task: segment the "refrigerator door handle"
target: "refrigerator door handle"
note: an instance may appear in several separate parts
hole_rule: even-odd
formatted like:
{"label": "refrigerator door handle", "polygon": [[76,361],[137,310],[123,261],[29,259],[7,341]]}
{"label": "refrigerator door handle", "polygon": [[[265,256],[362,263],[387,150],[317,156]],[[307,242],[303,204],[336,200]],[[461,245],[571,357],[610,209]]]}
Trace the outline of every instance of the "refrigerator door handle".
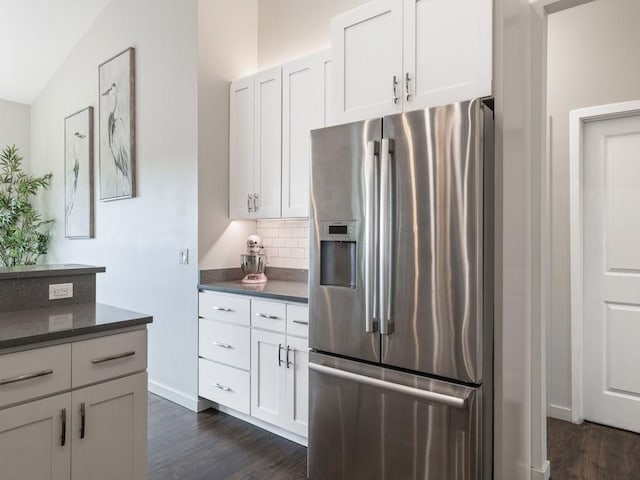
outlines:
{"label": "refrigerator door handle", "polygon": [[378,270],[378,293],[380,313],[380,334],[387,335],[392,332],[391,310],[392,312],[391,278],[393,267],[392,248],[393,244],[392,237],[393,213],[391,207],[392,188],[391,165],[392,143],[390,139],[383,138],[381,144],[380,165],[380,184],[379,241],[379,250],[380,260]]}
{"label": "refrigerator door handle", "polygon": [[364,257],[366,262],[365,275],[365,333],[377,332],[377,297],[375,284],[378,258],[377,239],[378,197],[378,172],[379,168],[378,141],[368,141],[363,176],[365,183],[364,187],[365,207],[364,215],[365,221]]}
{"label": "refrigerator door handle", "polygon": [[361,375],[315,363],[309,363],[309,369],[324,374],[329,375],[362,384],[414,397],[426,401],[461,409],[466,409],[468,396],[459,397],[411,387]]}

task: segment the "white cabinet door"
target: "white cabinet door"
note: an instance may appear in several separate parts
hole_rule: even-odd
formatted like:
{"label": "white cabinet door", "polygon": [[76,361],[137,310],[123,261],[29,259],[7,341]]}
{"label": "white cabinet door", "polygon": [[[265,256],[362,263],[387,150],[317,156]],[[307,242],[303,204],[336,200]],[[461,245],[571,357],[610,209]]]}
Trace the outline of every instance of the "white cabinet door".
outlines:
{"label": "white cabinet door", "polygon": [[404,0],[404,76],[402,80],[402,88],[405,111],[413,110],[491,95],[492,64],[492,0]]}
{"label": "white cabinet door", "polygon": [[331,24],[332,48],[335,106],[335,123],[342,123],[402,112],[401,82],[403,73],[402,62],[402,0],[378,0],[363,5],[333,18]]}
{"label": "white cabinet door", "polygon": [[230,87],[229,165],[229,216],[233,219],[249,218],[253,215],[254,172],[254,77],[250,76],[233,82]]}
{"label": "white cabinet door", "polygon": [[71,422],[70,414],[71,394],[67,393],[32,402],[0,411],[0,477],[4,480],[69,480],[71,456],[70,446]]}
{"label": "white cabinet door", "polygon": [[288,361],[286,372],[287,398],[288,403],[287,414],[287,429],[295,433],[304,437],[308,437],[308,393],[309,389],[308,384],[308,363],[309,355],[308,340],[294,337],[287,337],[287,357]]}
{"label": "white cabinet door", "polygon": [[255,100],[254,122],[254,156],[255,160],[254,177],[255,192],[253,218],[276,218],[281,216],[281,209],[282,121],[282,69],[278,67],[254,75]]}
{"label": "white cabinet door", "polygon": [[324,126],[324,97],[321,93],[324,89],[324,54],[307,57],[284,65],[282,71],[283,78],[282,157],[282,217],[309,217],[309,176],[310,154],[310,130]]}
{"label": "white cabinet door", "polygon": [[286,339],[284,334],[275,333],[253,329],[252,333],[251,370],[251,415],[278,426],[286,426],[286,417],[285,413],[287,408],[285,371],[286,353]]}
{"label": "white cabinet door", "polygon": [[323,89],[322,91],[324,99],[324,119],[323,126],[329,126],[334,124],[335,122],[333,91],[333,62],[331,56],[331,50],[327,50],[324,54],[322,59],[323,79]]}
{"label": "white cabinet door", "polygon": [[107,480],[146,480],[147,438],[147,373],[141,373],[74,391],[72,395],[72,479]]}

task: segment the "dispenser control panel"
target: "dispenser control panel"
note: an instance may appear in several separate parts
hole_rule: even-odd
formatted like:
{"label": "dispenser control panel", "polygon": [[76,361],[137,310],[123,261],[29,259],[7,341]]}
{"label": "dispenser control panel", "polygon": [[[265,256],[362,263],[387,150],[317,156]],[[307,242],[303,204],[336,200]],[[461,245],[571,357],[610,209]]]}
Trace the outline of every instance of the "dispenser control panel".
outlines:
{"label": "dispenser control panel", "polygon": [[321,222],[321,237],[324,239],[353,241],[357,239],[357,221],[327,221],[325,222]]}

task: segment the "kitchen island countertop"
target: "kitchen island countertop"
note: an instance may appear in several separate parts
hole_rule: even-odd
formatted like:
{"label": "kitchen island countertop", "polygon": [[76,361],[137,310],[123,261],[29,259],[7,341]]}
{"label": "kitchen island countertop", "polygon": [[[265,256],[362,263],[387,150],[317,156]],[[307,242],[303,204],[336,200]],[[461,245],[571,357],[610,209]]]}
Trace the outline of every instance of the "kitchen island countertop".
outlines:
{"label": "kitchen island countertop", "polygon": [[43,342],[67,339],[71,341],[74,337],[147,324],[153,321],[150,315],[135,312],[99,303],[85,303],[81,304],[70,304],[41,308],[0,313],[0,350],[7,348],[20,347]]}

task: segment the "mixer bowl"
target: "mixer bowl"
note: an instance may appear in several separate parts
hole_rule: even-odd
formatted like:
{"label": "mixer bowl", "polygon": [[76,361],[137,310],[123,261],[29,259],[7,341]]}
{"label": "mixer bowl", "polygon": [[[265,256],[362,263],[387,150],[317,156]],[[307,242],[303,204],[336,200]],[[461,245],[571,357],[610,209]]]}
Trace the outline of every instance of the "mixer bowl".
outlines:
{"label": "mixer bowl", "polygon": [[265,269],[266,263],[266,255],[260,254],[241,254],[241,265],[242,271],[246,274],[252,274],[263,273]]}

